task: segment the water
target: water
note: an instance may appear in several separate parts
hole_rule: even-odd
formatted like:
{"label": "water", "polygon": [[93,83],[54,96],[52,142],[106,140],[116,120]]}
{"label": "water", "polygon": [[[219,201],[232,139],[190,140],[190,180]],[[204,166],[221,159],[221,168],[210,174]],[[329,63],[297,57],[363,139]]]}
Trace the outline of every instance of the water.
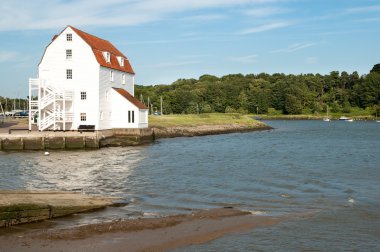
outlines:
{"label": "water", "polygon": [[126,218],[160,216],[188,212],[194,209],[203,209],[227,206],[254,211],[261,215],[280,215],[310,212],[317,213],[309,219],[291,220],[272,227],[257,229],[248,234],[227,236],[210,243],[188,247],[177,251],[277,251],[281,250],[296,251],[312,250],[323,251],[376,251],[380,250],[380,124],[372,122],[272,121],[266,123],[277,129],[268,131],[189,138],[163,139],[153,145],[122,148],[108,148],[95,151],[63,151],[51,152],[50,156],[44,156],[42,152],[12,153],[0,153],[0,189],[34,189],[81,190],[90,194],[121,197],[131,203],[123,208],[111,208],[106,211],[72,217],[69,223],[86,223],[119,218]]}

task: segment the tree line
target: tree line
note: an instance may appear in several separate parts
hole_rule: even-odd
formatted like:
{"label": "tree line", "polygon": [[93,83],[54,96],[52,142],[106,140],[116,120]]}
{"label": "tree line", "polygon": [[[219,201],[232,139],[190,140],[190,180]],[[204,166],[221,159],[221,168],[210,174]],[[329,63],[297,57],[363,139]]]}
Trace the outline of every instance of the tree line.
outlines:
{"label": "tree line", "polygon": [[[21,110],[28,110],[28,100],[19,98],[16,99],[5,97],[0,96],[0,102],[2,107],[4,111]],[[0,108],[0,110],[0,115],[2,112]]]}
{"label": "tree line", "polygon": [[352,109],[362,109],[373,110],[380,107],[380,64],[376,64],[369,73],[361,76],[356,71],[352,73],[333,71],[326,75],[316,74],[302,74],[298,75],[278,73],[272,74],[263,73],[255,74],[231,74],[220,77],[205,74],[197,79],[180,79],[169,85],[159,85],[149,86],[135,85],[135,96],[148,105],[155,111],[160,108],[160,97],[163,97],[163,114],[177,114],[208,113],[212,112],[229,113],[235,112],[244,113],[257,113],[261,114],[275,112],[285,114],[304,114],[326,112],[327,108],[332,112],[350,113]]}

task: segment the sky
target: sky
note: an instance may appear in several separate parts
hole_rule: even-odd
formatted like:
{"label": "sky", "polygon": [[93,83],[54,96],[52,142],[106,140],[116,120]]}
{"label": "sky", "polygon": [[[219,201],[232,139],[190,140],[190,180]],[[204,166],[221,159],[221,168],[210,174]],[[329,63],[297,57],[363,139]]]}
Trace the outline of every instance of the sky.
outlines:
{"label": "sky", "polygon": [[25,98],[28,93],[28,78],[37,76],[38,64],[46,47],[54,36],[70,25],[111,42],[128,57],[136,74],[135,78],[136,84],[145,85],[169,84],[180,78],[198,78],[205,73],[220,76],[238,73],[246,74],[273,73],[298,74],[314,73],[327,74],[333,71],[358,71],[360,75],[368,73],[374,64],[380,63],[380,0],[188,0],[2,0],[0,6],[0,96],[15,98]]}

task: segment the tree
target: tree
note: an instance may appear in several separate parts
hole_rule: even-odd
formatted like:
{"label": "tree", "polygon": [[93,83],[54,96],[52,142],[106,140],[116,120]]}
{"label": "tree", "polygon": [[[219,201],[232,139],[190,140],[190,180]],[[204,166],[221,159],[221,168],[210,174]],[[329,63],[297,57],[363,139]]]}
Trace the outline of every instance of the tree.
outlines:
{"label": "tree", "polygon": [[370,72],[371,73],[375,72],[380,74],[380,64],[375,64]]}
{"label": "tree", "polygon": [[286,97],[285,102],[285,106],[284,110],[285,114],[301,114],[303,109],[302,105],[300,101],[296,96],[289,94],[287,94]]}

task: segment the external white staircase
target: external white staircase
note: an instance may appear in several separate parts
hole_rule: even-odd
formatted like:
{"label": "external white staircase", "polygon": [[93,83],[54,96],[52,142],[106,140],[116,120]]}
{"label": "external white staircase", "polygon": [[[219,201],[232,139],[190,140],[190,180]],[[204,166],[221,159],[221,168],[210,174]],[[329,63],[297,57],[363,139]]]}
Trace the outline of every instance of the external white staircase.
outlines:
{"label": "external white staircase", "polygon": [[[29,119],[29,127],[31,130],[31,126],[34,122],[34,118],[37,114],[38,118],[38,128],[40,131],[47,130],[66,130],[66,123],[73,123],[73,112],[71,111],[73,99],[73,92],[69,90],[64,90],[55,88],[51,86],[46,85],[44,80],[38,79],[29,79],[29,102],[30,106]],[[33,91],[37,92],[37,97],[32,95]]]}

